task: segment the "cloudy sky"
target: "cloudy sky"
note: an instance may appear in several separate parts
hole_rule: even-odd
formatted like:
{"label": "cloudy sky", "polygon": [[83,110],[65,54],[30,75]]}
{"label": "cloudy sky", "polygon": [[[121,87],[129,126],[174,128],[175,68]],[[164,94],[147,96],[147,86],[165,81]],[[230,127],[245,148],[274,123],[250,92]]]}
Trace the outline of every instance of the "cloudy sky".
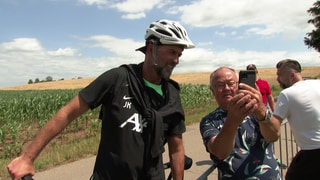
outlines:
{"label": "cloudy sky", "polygon": [[188,31],[189,36],[197,48],[185,50],[179,64],[173,73],[210,72],[220,66],[228,66],[238,69],[243,69],[248,63],[255,63],[258,68],[265,68],[274,67],[279,60],[286,58],[298,59],[303,66],[320,66],[319,53],[305,45],[303,39],[314,27],[306,22],[313,17],[306,12],[316,0],[232,0],[228,1],[222,0],[0,0],[0,87],[13,86],[27,84],[28,80],[38,78],[43,81],[49,75],[55,80],[63,78],[65,79],[95,77],[107,70],[125,63],[137,63],[143,61],[143,54],[134,50],[144,44],[144,33],[150,22],[161,19],[167,19],[179,21]]}

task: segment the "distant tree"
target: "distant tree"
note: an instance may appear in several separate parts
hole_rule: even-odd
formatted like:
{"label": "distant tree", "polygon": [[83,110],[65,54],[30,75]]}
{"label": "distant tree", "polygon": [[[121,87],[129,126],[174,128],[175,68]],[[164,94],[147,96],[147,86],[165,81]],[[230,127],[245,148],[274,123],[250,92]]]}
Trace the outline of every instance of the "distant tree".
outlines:
{"label": "distant tree", "polygon": [[315,29],[308,33],[306,33],[307,37],[304,38],[304,42],[308,47],[309,48],[313,48],[318,52],[320,52],[320,1],[318,0],[313,4],[313,6],[307,11],[312,17],[313,15],[313,19],[308,20],[308,23],[310,23],[314,25],[315,27]]}
{"label": "distant tree", "polygon": [[33,84],[33,83],[32,79],[29,79],[28,84]]}
{"label": "distant tree", "polygon": [[34,82],[35,83],[39,83],[40,82],[39,78],[36,78]]}
{"label": "distant tree", "polygon": [[47,76],[45,81],[48,82],[53,81],[53,78],[51,76]]}

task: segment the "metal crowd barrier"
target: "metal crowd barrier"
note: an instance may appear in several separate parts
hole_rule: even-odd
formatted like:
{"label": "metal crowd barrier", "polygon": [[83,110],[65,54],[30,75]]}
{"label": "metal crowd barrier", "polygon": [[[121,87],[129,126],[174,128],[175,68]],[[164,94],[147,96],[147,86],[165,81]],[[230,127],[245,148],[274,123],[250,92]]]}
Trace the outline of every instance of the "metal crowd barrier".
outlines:
{"label": "metal crowd barrier", "polygon": [[292,159],[299,150],[299,149],[295,141],[289,125],[286,119],[282,122],[281,127],[280,136],[278,141],[274,144],[275,150],[275,155],[278,159],[279,160],[278,163],[280,167],[281,173],[283,178],[283,180],[286,173],[287,167],[289,166]]}

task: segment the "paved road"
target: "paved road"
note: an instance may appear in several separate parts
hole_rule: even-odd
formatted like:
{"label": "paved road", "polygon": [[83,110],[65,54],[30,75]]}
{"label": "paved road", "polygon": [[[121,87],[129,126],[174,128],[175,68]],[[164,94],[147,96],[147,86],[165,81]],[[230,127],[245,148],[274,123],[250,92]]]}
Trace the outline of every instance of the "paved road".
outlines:
{"label": "paved road", "polygon": [[[209,156],[206,152],[202,143],[201,137],[199,131],[198,123],[197,123],[187,126],[187,130],[184,136],[184,143],[186,154],[193,159],[193,164],[191,168],[185,171],[185,180],[195,180],[204,172],[210,167],[211,163]],[[63,165],[41,172],[37,172],[33,179],[37,180],[88,180],[92,172],[93,167],[95,159],[95,157],[92,157],[84,159],[64,165]],[[216,170],[207,177],[211,180],[216,180],[217,175]],[[168,157],[165,151],[164,158],[164,162],[168,162]],[[166,175],[169,175],[169,170],[166,170]]]}

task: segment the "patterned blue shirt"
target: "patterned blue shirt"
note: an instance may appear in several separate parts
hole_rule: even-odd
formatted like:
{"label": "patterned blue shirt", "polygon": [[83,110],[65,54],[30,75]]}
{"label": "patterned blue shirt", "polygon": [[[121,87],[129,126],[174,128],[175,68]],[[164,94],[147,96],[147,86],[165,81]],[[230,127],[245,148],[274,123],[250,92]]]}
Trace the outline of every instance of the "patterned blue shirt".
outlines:
{"label": "patterned blue shirt", "polygon": [[[273,147],[273,143],[267,143],[261,134],[258,123],[253,116],[247,116],[245,120],[239,125],[236,136],[234,148],[230,154],[226,159],[219,161],[214,155],[210,154],[211,159],[216,162],[219,170],[222,174],[222,179],[232,179],[239,180],[250,179],[277,180],[281,179],[279,168],[276,161],[274,154]],[[227,111],[217,107],[217,109],[204,117],[200,123],[200,130],[205,146],[212,137],[217,135],[220,131],[223,126],[227,116]]]}

